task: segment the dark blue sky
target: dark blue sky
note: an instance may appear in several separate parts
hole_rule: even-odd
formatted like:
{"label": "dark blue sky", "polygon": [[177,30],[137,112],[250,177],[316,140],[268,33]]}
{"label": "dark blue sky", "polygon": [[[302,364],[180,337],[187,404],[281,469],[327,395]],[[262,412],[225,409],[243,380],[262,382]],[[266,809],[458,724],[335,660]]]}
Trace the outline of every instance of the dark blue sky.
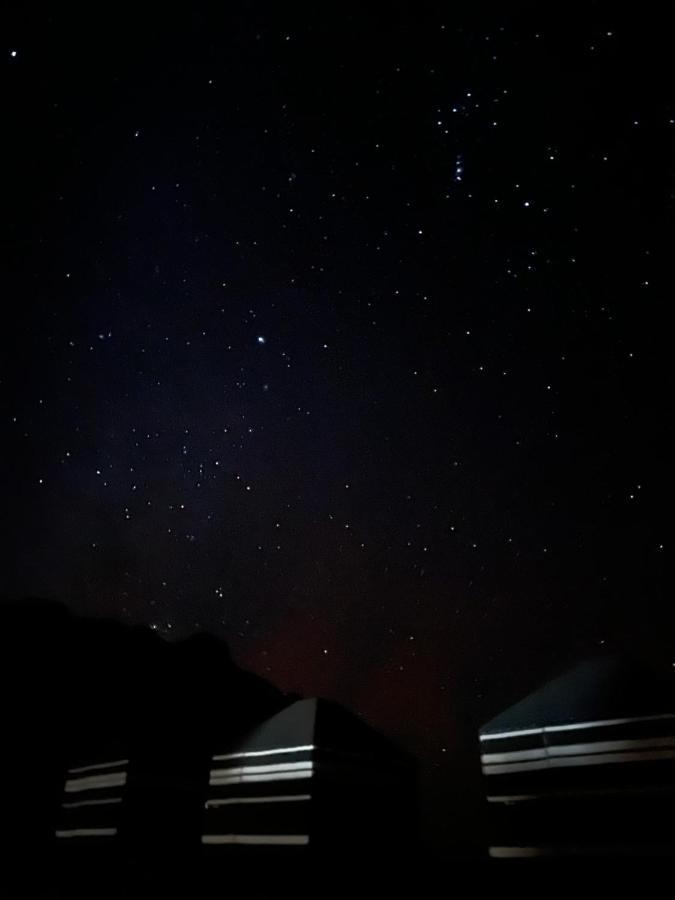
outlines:
{"label": "dark blue sky", "polygon": [[655,12],[630,18],[607,4],[536,8],[423,11],[403,4],[384,18],[355,6],[307,13],[257,4],[205,15],[190,9],[139,18],[19,13],[4,23],[4,218],[3,441],[7,481],[5,594],[55,596],[81,611],[150,624],[170,637],[206,627],[230,641],[235,658],[286,688],[336,697],[420,755],[438,797],[464,790],[453,773],[469,768],[474,728],[557,666],[598,649],[632,643],[667,660],[673,652],[668,481],[672,444],[672,370],[664,260],[672,192],[673,103],[669,100],[664,25]]}

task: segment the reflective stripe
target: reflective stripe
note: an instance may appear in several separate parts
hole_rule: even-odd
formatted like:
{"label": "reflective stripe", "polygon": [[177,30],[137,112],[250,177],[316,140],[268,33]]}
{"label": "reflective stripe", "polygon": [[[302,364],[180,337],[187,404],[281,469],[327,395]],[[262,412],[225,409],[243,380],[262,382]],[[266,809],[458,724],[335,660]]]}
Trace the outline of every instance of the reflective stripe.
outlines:
{"label": "reflective stripe", "polygon": [[309,835],[290,835],[225,834],[221,835],[213,834],[207,834],[202,836],[201,841],[204,844],[246,844],[269,845],[307,845],[309,842]]}
{"label": "reflective stripe", "polygon": [[122,798],[108,798],[106,799],[96,799],[74,802],[65,802],[61,804],[62,808],[66,808],[69,809],[82,807],[103,805],[118,804],[122,802]]}
{"label": "reflective stripe", "polygon": [[655,750],[646,752],[596,754],[588,756],[552,757],[539,761],[508,764],[483,765],[483,774],[490,775],[506,774],[515,772],[534,771],[549,768],[559,768],[642,761],[654,761],[670,759],[675,759],[675,750]]}
{"label": "reflective stripe", "polygon": [[569,787],[561,789],[553,788],[536,793],[526,794],[516,794],[488,795],[486,799],[490,803],[497,803],[510,804],[519,802],[546,799],[569,801],[577,801],[581,799],[608,796],[627,798],[641,797],[662,799],[665,795],[671,796],[675,791],[674,786],[662,785],[646,785],[637,787],[633,786],[619,786],[596,788]]}
{"label": "reflective stripe", "polygon": [[571,857],[587,857],[594,858],[607,855],[615,857],[638,856],[660,857],[673,855],[673,847],[671,843],[664,844],[654,843],[643,844],[639,843],[626,844],[616,843],[617,844],[558,845],[534,847],[528,846],[490,846],[489,851],[490,857],[497,858],[554,857],[560,858]]}
{"label": "reflective stripe", "polygon": [[481,755],[481,762],[485,764],[504,762],[513,762],[540,759],[546,759],[548,755],[547,747],[535,750],[513,751],[505,753],[490,753]]}
{"label": "reflective stripe", "polygon": [[128,758],[114,761],[89,765],[68,769],[68,774],[75,774],[98,769],[103,769],[112,768],[124,765],[128,765],[129,761]]}
{"label": "reflective stripe", "polygon": [[479,736],[481,741],[493,740],[511,737],[541,734],[548,732],[557,732],[569,730],[580,730],[588,728],[599,727],[650,721],[671,720],[675,719],[675,714],[661,714],[656,715],[582,722],[570,724],[547,726],[536,728],[521,729],[496,733],[483,734]]}
{"label": "reflective stripe", "polygon": [[69,793],[90,790],[119,786],[126,784],[127,776],[125,772],[110,775],[98,776],[93,776],[67,780],[65,784],[65,792]]}
{"label": "reflective stripe", "polygon": [[310,794],[302,794],[298,795],[285,795],[254,797],[241,797],[222,799],[218,798],[209,800],[205,803],[207,808],[213,808],[226,805],[270,803],[287,802],[308,801],[312,798]]}
{"label": "reflective stripe", "polygon": [[238,758],[247,757],[255,757],[280,754],[286,754],[315,750],[315,745],[311,744],[309,745],[303,745],[256,751],[242,751],[228,754],[216,755],[212,757],[213,761],[221,761]]}
{"label": "reflective stripe", "polygon": [[529,858],[550,855],[550,851],[548,851],[544,848],[536,847],[500,846],[491,846],[489,849],[489,855],[493,858]]}
{"label": "reflective stripe", "polygon": [[675,737],[670,737],[634,739],[611,741],[601,741],[577,744],[552,745],[536,750],[515,751],[503,753],[481,754],[481,761],[485,763],[512,762],[566,755],[582,755],[588,753],[627,750],[640,747],[662,748],[675,747]]}
{"label": "reflective stripe", "polygon": [[222,777],[215,779],[209,779],[209,785],[214,786],[225,785],[239,783],[266,782],[270,782],[311,778],[313,773],[311,769],[306,771],[289,772],[274,774],[250,775],[240,775],[229,777]]}
{"label": "reflective stripe", "polygon": [[285,763],[266,765],[251,766],[231,767],[210,770],[210,777],[220,777],[243,774],[259,774],[309,769],[313,767],[312,761],[303,761],[295,763]]}
{"label": "reflective stripe", "polygon": [[117,834],[117,828],[79,828],[81,829],[61,830],[56,830],[55,835],[58,838],[87,837],[93,836],[102,837],[113,836]]}

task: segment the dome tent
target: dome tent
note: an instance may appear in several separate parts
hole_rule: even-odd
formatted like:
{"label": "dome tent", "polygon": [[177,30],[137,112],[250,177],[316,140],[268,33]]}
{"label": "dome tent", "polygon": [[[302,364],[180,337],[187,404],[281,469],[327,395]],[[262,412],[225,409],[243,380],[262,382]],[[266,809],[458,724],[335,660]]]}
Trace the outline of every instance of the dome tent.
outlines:
{"label": "dome tent", "polygon": [[490,856],[498,858],[653,855],[675,855],[675,709],[672,672],[659,672],[646,665],[613,657],[587,660],[547,683],[488,722],[479,732],[481,763],[489,806]]}
{"label": "dome tent", "polygon": [[368,860],[370,865],[393,853],[411,853],[415,832],[415,776],[411,759],[354,716],[336,704],[316,698],[297,701],[259,725],[226,752],[213,754],[202,839],[212,861],[225,855],[229,866],[236,860],[243,865],[265,847],[277,866],[292,869],[299,862],[330,864],[342,859],[352,863]]}

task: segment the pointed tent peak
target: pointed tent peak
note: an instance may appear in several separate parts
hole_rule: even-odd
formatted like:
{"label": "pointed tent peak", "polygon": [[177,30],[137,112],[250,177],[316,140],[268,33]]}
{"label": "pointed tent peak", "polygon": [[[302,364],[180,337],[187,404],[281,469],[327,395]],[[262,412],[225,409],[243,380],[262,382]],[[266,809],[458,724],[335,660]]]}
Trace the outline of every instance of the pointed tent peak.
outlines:
{"label": "pointed tent peak", "polygon": [[317,732],[323,745],[336,750],[348,752],[354,748],[359,748],[373,755],[404,759],[408,759],[408,754],[352,711],[334,701],[319,699],[317,709]]}
{"label": "pointed tent peak", "polygon": [[672,672],[661,671],[645,663],[615,656],[604,656],[582,661],[546,683],[492,719],[480,729],[480,734],[485,735],[531,728],[541,728],[572,723],[606,721],[612,719],[659,715],[675,713],[675,683]]}
{"label": "pointed tent peak", "polygon": [[314,746],[316,715],[316,697],[294,701],[256,725],[243,734],[232,748],[230,753],[243,755],[261,753],[286,752],[299,748],[308,748]]}
{"label": "pointed tent peak", "polygon": [[333,701],[314,697],[296,700],[248,732],[238,743],[233,752],[249,753],[278,751],[285,752],[316,749],[350,755],[364,755],[375,758],[385,758],[404,761],[410,757],[373,728],[362,721],[354,714]]}

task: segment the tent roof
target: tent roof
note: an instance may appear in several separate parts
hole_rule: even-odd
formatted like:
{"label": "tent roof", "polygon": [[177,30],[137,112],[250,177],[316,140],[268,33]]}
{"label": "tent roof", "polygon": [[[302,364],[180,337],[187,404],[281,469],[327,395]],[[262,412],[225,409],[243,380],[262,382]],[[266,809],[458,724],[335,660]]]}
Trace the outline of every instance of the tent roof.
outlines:
{"label": "tent roof", "polygon": [[355,715],[334,702],[318,698],[310,698],[296,701],[252,729],[239,743],[240,749],[249,752],[284,747],[313,746],[323,749],[390,757],[408,758],[406,754]]}
{"label": "tent roof", "polygon": [[673,673],[660,673],[645,666],[615,657],[600,657],[582,662],[561,675],[549,681],[492,719],[479,730],[481,735],[530,728],[540,728],[555,725],[675,713]]}

